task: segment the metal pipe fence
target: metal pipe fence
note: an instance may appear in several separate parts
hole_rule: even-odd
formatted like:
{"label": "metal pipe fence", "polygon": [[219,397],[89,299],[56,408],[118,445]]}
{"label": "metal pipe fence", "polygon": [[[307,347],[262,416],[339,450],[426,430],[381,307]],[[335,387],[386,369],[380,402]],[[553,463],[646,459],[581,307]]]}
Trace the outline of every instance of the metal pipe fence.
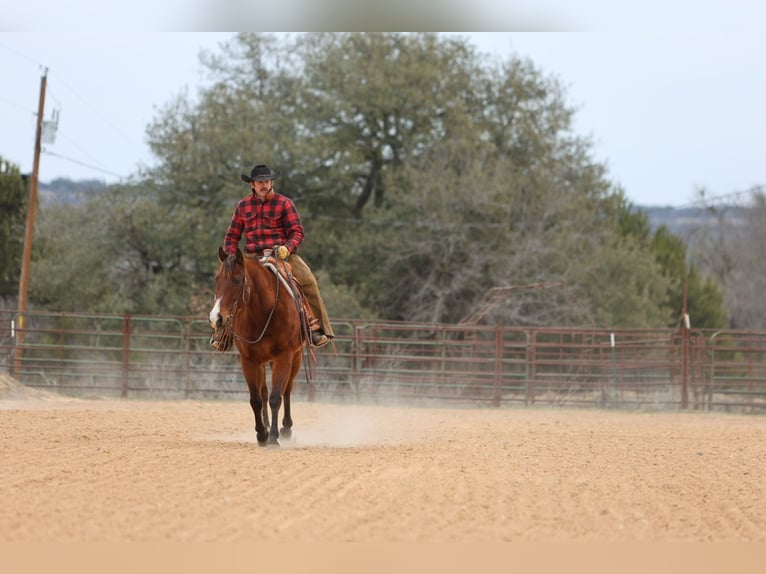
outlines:
{"label": "metal pipe fence", "polygon": [[[335,343],[317,351],[317,362],[299,374],[294,393],[297,398],[358,402],[409,402],[507,406],[538,406],[713,410],[766,413],[766,332],[659,329],[530,328],[351,320],[335,320]],[[27,312],[0,309],[0,371],[8,372],[25,385],[78,396],[197,398],[245,398],[247,393],[235,349],[220,355],[208,346],[210,330],[206,319],[186,317]]]}

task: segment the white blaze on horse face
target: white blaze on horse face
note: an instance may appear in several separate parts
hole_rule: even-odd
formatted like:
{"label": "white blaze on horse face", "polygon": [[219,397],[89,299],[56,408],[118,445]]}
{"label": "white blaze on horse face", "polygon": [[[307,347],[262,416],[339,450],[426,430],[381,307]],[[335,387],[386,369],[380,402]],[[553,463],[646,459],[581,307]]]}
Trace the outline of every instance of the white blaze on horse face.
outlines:
{"label": "white blaze on horse face", "polygon": [[215,301],[214,306],[209,315],[210,326],[214,329],[218,328],[217,327],[218,318],[220,317],[220,306],[222,297],[218,297]]}

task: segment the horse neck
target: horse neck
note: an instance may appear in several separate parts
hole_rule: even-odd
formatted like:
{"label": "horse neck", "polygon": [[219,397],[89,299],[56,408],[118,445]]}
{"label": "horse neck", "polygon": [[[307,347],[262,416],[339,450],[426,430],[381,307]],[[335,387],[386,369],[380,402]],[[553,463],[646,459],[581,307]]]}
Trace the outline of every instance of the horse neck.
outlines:
{"label": "horse neck", "polygon": [[258,317],[269,314],[275,304],[275,282],[276,278],[274,274],[258,261],[246,259],[245,262],[245,272],[247,276],[247,288],[250,292],[246,296],[247,303],[246,307],[250,313]]}

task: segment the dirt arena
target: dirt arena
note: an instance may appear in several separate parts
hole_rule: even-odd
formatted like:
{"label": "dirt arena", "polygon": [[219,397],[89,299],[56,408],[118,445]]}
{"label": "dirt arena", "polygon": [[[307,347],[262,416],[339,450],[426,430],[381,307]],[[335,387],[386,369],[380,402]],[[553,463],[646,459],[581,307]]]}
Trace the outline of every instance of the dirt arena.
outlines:
{"label": "dirt arena", "polygon": [[589,410],[486,409],[359,406],[298,402],[293,405],[294,437],[279,448],[258,448],[247,402],[190,401],[86,400],[64,398],[19,387],[5,380],[0,392],[0,542],[68,542],[283,541],[326,542],[669,541],[766,542],[766,417],[702,413],[636,413]]}

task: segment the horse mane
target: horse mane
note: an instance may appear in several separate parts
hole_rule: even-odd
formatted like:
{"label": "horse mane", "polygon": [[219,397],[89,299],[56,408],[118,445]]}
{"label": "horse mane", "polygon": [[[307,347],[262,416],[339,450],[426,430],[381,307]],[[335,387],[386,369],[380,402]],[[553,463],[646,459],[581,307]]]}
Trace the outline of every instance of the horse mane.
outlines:
{"label": "horse mane", "polygon": [[[229,255],[221,262],[220,267],[223,267],[223,270],[227,277],[231,278],[234,266],[237,261],[237,258],[235,254],[231,254],[233,255]],[[242,262],[244,268],[244,259]]]}

